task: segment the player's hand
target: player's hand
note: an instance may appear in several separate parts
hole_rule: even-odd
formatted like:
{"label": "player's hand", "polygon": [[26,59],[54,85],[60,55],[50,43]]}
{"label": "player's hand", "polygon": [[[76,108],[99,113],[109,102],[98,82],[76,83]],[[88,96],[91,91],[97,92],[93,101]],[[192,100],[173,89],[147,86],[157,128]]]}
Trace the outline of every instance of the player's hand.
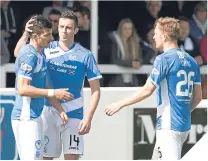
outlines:
{"label": "player's hand", "polygon": [[68,123],[69,119],[67,115],[63,110],[61,113],[60,111],[60,117],[62,121],[62,126],[64,126]]}
{"label": "player's hand", "polygon": [[122,105],[121,107],[118,103],[114,103],[110,105],[106,107],[105,106],[105,111],[106,115],[111,116],[118,112],[121,108],[122,110]]}
{"label": "player's hand", "polygon": [[91,121],[88,121],[84,119],[80,122],[78,129],[79,129],[79,133],[78,131],[79,135],[84,135],[88,133],[89,133],[91,126]]}
{"label": "player's hand", "polygon": [[29,28],[33,26],[33,23],[32,23],[35,19],[36,16],[35,16],[33,17],[26,23],[25,27],[25,31],[28,33],[32,32],[33,31]]}
{"label": "player's hand", "polygon": [[55,89],[54,94],[56,99],[60,100],[69,101],[73,100],[74,98],[73,94],[72,94],[66,91],[69,89]]}
{"label": "player's hand", "polygon": [[134,61],[132,62],[132,66],[134,69],[138,69],[141,65],[139,61]]}

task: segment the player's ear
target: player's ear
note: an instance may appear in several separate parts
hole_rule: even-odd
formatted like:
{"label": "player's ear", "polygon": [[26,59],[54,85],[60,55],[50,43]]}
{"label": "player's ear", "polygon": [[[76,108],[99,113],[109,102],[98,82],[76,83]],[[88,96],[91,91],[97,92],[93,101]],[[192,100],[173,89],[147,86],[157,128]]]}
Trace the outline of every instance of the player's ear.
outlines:
{"label": "player's ear", "polygon": [[77,28],[74,30],[74,34],[78,34],[77,33],[79,30],[79,28]]}
{"label": "player's ear", "polygon": [[162,36],[163,42],[166,42],[167,38],[168,38],[167,35],[163,34],[165,35]]}
{"label": "player's ear", "polygon": [[39,36],[35,33],[34,32],[31,36],[32,38],[36,40],[38,37]]}

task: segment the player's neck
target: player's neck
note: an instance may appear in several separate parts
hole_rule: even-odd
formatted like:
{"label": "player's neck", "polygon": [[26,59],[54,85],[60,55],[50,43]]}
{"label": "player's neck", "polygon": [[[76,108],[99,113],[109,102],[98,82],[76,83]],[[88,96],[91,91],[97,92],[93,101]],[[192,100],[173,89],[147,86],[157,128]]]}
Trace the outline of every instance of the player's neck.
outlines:
{"label": "player's neck", "polygon": [[165,42],[163,46],[163,52],[165,52],[170,49],[178,48],[177,42],[175,41],[167,41],[169,42]]}
{"label": "player's neck", "polygon": [[40,55],[41,53],[41,47],[36,43],[38,42],[33,41],[35,40],[30,39],[30,43],[29,44],[33,46]]}
{"label": "player's neck", "polygon": [[74,41],[66,41],[62,42],[64,41],[59,41],[59,45],[60,45],[62,49],[67,50],[69,50],[72,46],[74,43]]}

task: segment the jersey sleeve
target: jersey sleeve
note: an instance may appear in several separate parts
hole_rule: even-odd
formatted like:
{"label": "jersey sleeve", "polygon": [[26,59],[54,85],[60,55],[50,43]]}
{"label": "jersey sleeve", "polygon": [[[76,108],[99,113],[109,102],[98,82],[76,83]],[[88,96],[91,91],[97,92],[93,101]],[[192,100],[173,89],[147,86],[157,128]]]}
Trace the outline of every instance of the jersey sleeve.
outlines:
{"label": "jersey sleeve", "polygon": [[19,66],[18,77],[22,77],[27,79],[32,80],[32,76],[37,65],[37,61],[38,59],[36,55],[31,53],[25,53],[27,54],[22,54],[20,58],[19,56]]}
{"label": "jersey sleeve", "polygon": [[157,56],[154,62],[152,71],[148,79],[148,81],[151,81],[155,86],[159,86],[160,82],[166,77],[167,71],[168,66],[166,61],[165,58],[159,55],[160,56]]}
{"label": "jersey sleeve", "polygon": [[97,79],[101,79],[102,77],[102,76],[99,70],[96,62],[94,57],[92,53],[90,54],[89,54],[85,60],[86,72],[88,81],[94,80]]}
{"label": "jersey sleeve", "polygon": [[201,85],[201,80],[200,67],[198,65],[196,71],[196,76],[194,82],[195,85]]}

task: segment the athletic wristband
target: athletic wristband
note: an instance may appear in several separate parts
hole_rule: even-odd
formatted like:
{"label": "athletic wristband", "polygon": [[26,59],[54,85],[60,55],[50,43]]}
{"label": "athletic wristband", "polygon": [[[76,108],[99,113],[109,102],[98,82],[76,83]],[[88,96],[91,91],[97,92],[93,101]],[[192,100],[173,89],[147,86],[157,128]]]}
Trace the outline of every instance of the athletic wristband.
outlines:
{"label": "athletic wristband", "polygon": [[53,89],[48,89],[48,97],[53,97],[55,92],[55,90]]}

